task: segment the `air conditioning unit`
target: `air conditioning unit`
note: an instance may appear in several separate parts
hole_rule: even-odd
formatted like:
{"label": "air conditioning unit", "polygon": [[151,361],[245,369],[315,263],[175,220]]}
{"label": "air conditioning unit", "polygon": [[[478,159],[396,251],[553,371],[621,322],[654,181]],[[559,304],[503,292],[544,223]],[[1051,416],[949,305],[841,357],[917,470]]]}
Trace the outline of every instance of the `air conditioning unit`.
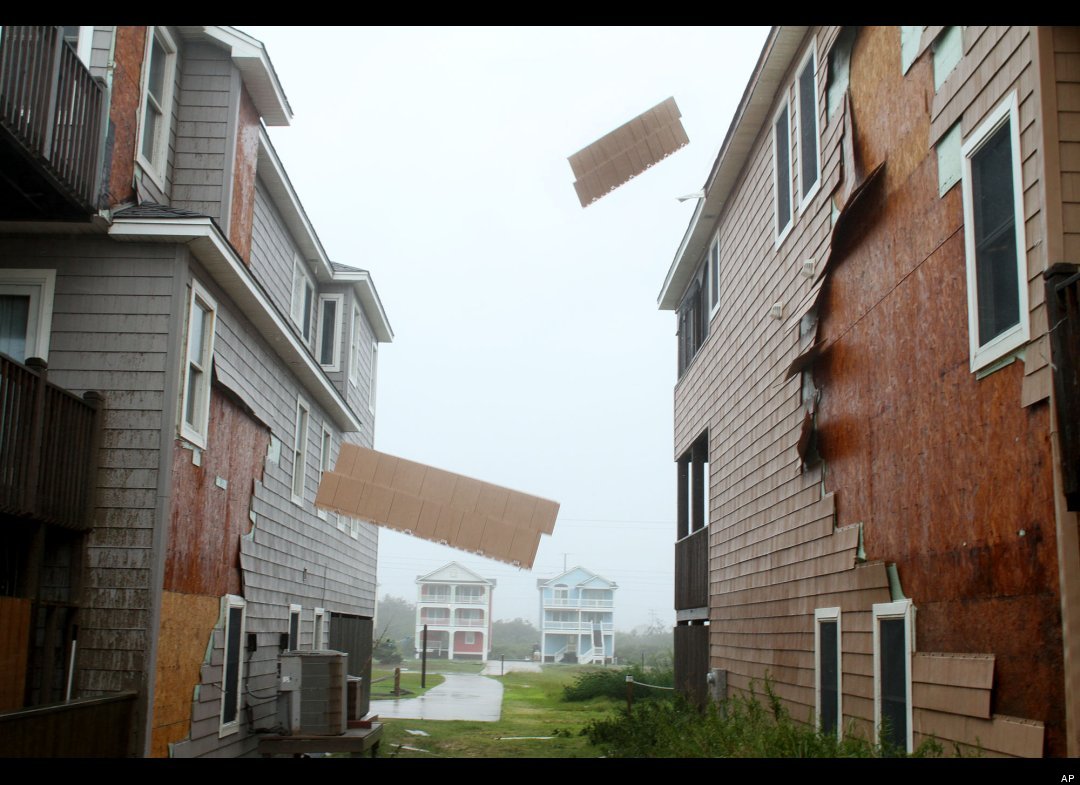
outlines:
{"label": "air conditioning unit", "polygon": [[335,651],[289,651],[281,654],[280,687],[278,699],[278,713],[279,723],[288,735],[340,735],[346,732],[348,719],[347,680],[347,654]]}

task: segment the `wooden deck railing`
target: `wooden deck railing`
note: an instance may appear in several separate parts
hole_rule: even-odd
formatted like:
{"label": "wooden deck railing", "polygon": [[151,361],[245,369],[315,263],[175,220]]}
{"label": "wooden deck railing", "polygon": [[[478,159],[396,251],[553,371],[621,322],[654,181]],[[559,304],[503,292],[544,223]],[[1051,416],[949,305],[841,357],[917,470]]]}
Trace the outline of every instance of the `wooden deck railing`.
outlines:
{"label": "wooden deck railing", "polygon": [[708,567],[708,528],[704,527],[676,542],[675,547],[675,610],[707,607],[709,582]]}
{"label": "wooden deck railing", "polygon": [[1068,509],[1074,511],[1080,510],[1080,265],[1056,264],[1045,271],[1046,298],[1058,424],[1061,452],[1061,463],[1064,493]]}
{"label": "wooden deck railing", "polygon": [[76,51],[63,38],[61,27],[39,26],[4,26],[0,32],[0,124],[10,132],[33,158],[40,161],[59,183],[88,210],[95,208],[99,149],[103,121],[104,87],[79,60]]}
{"label": "wooden deck railing", "polygon": [[85,529],[89,526],[100,426],[101,394],[91,391],[80,398],[48,381],[45,363],[32,357],[25,366],[0,353],[0,512],[22,516],[72,529]]}
{"label": "wooden deck railing", "polygon": [[79,699],[64,703],[0,713],[0,757],[125,757],[133,754],[132,731],[136,692],[124,692],[104,697]]}

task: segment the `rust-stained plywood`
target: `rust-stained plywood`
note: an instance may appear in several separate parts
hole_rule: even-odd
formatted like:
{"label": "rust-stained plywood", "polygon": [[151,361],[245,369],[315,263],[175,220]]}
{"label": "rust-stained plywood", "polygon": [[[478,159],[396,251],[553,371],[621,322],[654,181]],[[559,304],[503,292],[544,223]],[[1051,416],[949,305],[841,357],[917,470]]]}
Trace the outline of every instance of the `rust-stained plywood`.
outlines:
{"label": "rust-stained plywood", "polygon": [[232,204],[230,209],[229,240],[244,262],[250,264],[250,256],[254,215],[258,142],[261,125],[258,112],[246,88],[241,84],[233,170]]}
{"label": "rust-stained plywood", "polygon": [[151,757],[169,757],[169,745],[188,737],[192,716],[193,689],[199,682],[207,641],[217,623],[221,602],[219,597],[188,594],[166,591],[162,595],[160,632],[156,667],[151,750]]}
{"label": "rust-stained plywood", "polygon": [[318,507],[354,517],[519,566],[531,567],[542,535],[553,533],[559,506],[556,502],[375,451],[368,448],[346,443],[342,447],[334,470],[325,472],[316,499]]}
{"label": "rust-stained plywood", "polygon": [[23,706],[28,650],[27,643],[30,634],[31,600],[13,597],[0,597],[0,711],[19,708]]}
{"label": "rust-stained plywood", "polygon": [[574,186],[583,208],[587,206],[688,144],[689,140],[680,120],[681,114],[673,98],[669,98],[638,116],[568,158],[576,179]]}

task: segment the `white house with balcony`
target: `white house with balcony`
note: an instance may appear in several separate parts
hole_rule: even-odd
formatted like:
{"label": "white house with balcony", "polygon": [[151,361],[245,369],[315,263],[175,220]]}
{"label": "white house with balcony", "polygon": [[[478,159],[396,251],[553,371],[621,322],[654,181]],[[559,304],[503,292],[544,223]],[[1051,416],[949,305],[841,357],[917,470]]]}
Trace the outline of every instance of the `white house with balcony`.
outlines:
{"label": "white house with balcony", "polygon": [[540,594],[541,646],[542,662],[612,663],[614,657],[613,596],[618,584],[579,566],[548,580],[537,580]]}
{"label": "white house with balcony", "polygon": [[487,661],[490,652],[492,597],[496,581],[484,578],[454,561],[426,575],[419,576],[416,580],[418,586],[416,647],[417,657],[422,653],[424,625],[427,625],[427,651],[429,657]]}

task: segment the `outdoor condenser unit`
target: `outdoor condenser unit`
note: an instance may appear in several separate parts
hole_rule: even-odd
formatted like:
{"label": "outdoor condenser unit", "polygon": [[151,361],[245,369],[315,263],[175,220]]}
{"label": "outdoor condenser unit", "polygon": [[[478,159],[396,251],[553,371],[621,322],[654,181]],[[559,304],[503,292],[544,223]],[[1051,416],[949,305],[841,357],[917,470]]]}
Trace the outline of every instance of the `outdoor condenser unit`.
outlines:
{"label": "outdoor condenser unit", "polygon": [[347,654],[335,651],[289,651],[281,654],[281,677],[278,707],[279,722],[288,735],[341,735],[347,730]]}

